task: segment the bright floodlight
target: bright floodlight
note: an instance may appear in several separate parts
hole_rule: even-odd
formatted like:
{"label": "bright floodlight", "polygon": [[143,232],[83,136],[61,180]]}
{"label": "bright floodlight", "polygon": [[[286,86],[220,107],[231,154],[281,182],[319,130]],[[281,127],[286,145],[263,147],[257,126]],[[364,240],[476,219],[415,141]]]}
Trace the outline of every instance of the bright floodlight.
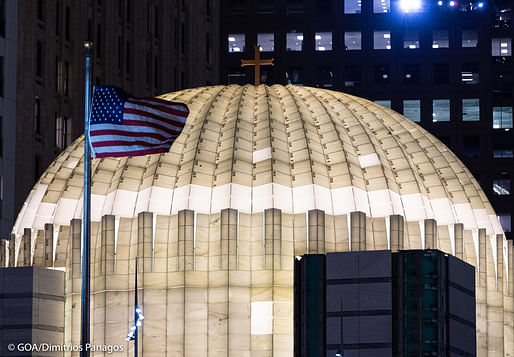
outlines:
{"label": "bright floodlight", "polygon": [[443,2],[440,0],[439,0],[437,4],[440,6],[442,6]]}
{"label": "bright floodlight", "polygon": [[478,5],[479,8],[481,8],[485,5],[484,4],[483,2],[479,2]]}
{"label": "bright floodlight", "polygon": [[400,6],[403,12],[414,12],[418,11],[421,7],[421,0],[400,0]]}

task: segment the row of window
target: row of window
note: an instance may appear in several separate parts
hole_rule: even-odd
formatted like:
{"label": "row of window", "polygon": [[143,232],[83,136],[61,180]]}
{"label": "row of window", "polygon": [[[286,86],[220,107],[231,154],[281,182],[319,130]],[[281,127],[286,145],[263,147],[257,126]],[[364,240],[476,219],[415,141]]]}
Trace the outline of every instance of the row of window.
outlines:
{"label": "row of window", "polygon": [[[493,129],[511,129],[513,126],[513,110],[512,106],[493,106],[492,110],[493,124]],[[432,99],[432,122],[446,122],[450,121],[450,99]],[[462,99],[462,121],[480,121],[480,99],[476,98]],[[415,122],[421,122],[421,101],[416,99],[403,100],[403,115]],[[391,109],[391,100],[377,100],[375,103]]]}
{"label": "row of window", "polygon": [[[491,41],[491,56],[512,56],[511,38],[493,38]],[[315,51],[329,51],[333,50],[333,37],[332,32],[315,32],[314,37]],[[344,33],[344,49],[349,51],[362,50],[362,31],[348,31]],[[380,31],[378,30],[373,32],[373,50],[391,49],[391,32],[387,30]],[[286,51],[303,51],[304,36],[303,32],[290,32],[286,34]],[[245,52],[246,48],[245,34],[228,34],[228,53]],[[448,30],[432,30],[432,49],[449,48],[450,43]],[[273,52],[275,49],[275,33],[257,33],[257,43],[260,47],[261,52]],[[418,30],[406,30],[403,35],[403,48],[408,49],[420,49],[420,34]],[[461,35],[461,46],[464,48],[478,47],[478,31],[475,29],[463,29]]]}
{"label": "row of window", "polygon": [[[476,11],[481,11],[485,8],[483,1],[463,2],[446,0],[444,1],[433,1],[433,6],[419,2],[406,3],[398,2],[395,10],[403,13],[408,12],[420,12],[425,11],[430,7],[445,11],[459,11],[463,12]],[[362,14],[362,0],[344,0],[344,14]],[[301,0],[286,0],[286,14],[300,14],[304,12],[304,2]],[[275,4],[273,0],[261,0],[257,2],[256,11],[260,14],[271,14],[275,13]],[[391,13],[391,4],[390,0],[372,0],[373,5],[373,13]],[[333,6],[331,0],[314,0],[317,12],[323,14],[330,14],[333,10]],[[230,0],[230,6],[232,14],[242,14],[246,12],[246,7],[245,0]]]}

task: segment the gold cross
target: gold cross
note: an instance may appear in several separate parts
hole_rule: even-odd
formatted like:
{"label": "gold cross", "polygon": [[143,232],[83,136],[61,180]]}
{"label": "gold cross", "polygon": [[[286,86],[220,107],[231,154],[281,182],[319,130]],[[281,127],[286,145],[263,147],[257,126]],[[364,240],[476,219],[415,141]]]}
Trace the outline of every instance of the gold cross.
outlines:
{"label": "gold cross", "polygon": [[255,59],[253,60],[241,60],[241,67],[250,66],[255,66],[254,68],[255,80],[255,86],[258,86],[260,83],[260,66],[269,65],[274,66],[273,61],[275,59],[260,59],[260,46],[256,45],[254,47]]}

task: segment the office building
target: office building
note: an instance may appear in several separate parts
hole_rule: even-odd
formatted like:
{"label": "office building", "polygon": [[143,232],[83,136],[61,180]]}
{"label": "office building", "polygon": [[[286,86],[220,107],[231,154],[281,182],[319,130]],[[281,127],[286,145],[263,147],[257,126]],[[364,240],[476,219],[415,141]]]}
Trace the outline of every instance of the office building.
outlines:
{"label": "office building", "polygon": [[261,45],[261,58],[274,58],[274,66],[264,66],[261,70],[261,83],[293,84],[332,89],[366,98],[401,113],[421,125],[448,146],[467,166],[479,182],[495,209],[506,233],[510,238],[511,218],[514,213],[514,199],[511,188],[511,181],[514,174],[512,115],[513,99],[512,27],[510,23],[511,1],[391,0],[269,0],[256,2],[247,0],[223,0],[221,4],[220,71],[221,83],[252,83],[254,74],[251,67],[240,68],[241,59],[253,59],[253,45]]}

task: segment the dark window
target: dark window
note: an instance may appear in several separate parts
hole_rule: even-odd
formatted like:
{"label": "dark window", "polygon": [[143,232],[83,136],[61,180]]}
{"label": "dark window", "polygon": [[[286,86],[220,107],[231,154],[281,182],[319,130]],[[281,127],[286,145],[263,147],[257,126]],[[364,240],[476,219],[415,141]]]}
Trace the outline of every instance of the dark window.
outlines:
{"label": "dark window", "polygon": [[71,124],[72,122],[70,118],[56,116],[55,121],[55,146],[60,149],[66,148],[71,142]]}
{"label": "dark window", "polygon": [[126,47],[125,62],[126,67],[125,69],[127,74],[130,74],[131,70],[131,62],[130,58],[131,54],[130,43],[129,41],[126,41]]}
{"label": "dark window", "polygon": [[260,72],[260,83],[270,85],[272,85],[274,81],[273,82],[274,74],[274,67],[270,66],[265,66],[267,67],[261,67]]}
{"label": "dark window", "polygon": [[208,33],[206,33],[206,47],[205,51],[206,55],[206,61],[209,65],[211,63],[211,59],[210,42],[210,34]]}
{"label": "dark window", "polygon": [[274,11],[274,1],[272,0],[259,0],[257,6],[258,13],[262,14],[266,14],[273,13]]}
{"label": "dark window", "polygon": [[345,68],[345,85],[346,87],[357,86],[361,85],[362,75],[362,73],[361,66],[355,65],[346,65]]}
{"label": "dark window", "polygon": [[420,72],[419,65],[417,64],[406,64],[404,67],[404,83],[407,84],[419,84],[419,76]]}
{"label": "dark window", "polygon": [[131,0],[126,0],[126,21],[129,22],[131,21]]}
{"label": "dark window", "polygon": [[511,232],[511,213],[498,213],[499,220],[504,232]]}
{"label": "dark window", "polygon": [[64,62],[63,85],[63,94],[66,96],[68,96],[70,91],[70,63],[66,61]]}
{"label": "dark window", "polygon": [[122,37],[120,36],[118,36],[118,70],[121,70],[122,66],[122,62],[123,44]]}
{"label": "dark window", "polygon": [[185,87],[185,73],[183,72],[181,72],[181,89],[184,89]]}
{"label": "dark window", "polygon": [[65,40],[68,41],[70,40],[70,8],[67,6],[65,10]]}
{"label": "dark window", "polygon": [[37,134],[41,134],[41,101],[39,97],[35,97],[34,104],[34,129]]}
{"label": "dark window", "polygon": [[42,77],[43,75],[43,44],[39,41],[37,41],[36,44],[36,74],[38,77]]}
{"label": "dark window", "polygon": [[35,155],[34,158],[34,182],[37,182],[40,176],[41,172],[41,158],[39,155]]}
{"label": "dark window", "polygon": [[243,14],[245,11],[245,0],[230,0],[230,5],[231,13],[234,14]]}
{"label": "dark window", "polygon": [[87,38],[89,41],[93,41],[93,34],[92,19],[88,19],[87,24]]}
{"label": "dark window", "polygon": [[498,91],[510,90],[511,87],[512,89],[513,84],[512,77],[512,73],[510,72],[495,72],[493,75],[493,90]]}
{"label": "dark window", "polygon": [[298,67],[289,67],[286,72],[286,84],[301,85],[303,84],[302,72],[302,68]]}
{"label": "dark window", "polygon": [[286,3],[287,9],[287,14],[299,14],[304,12],[304,1],[302,0],[287,0],[287,5]]}
{"label": "dark window", "polygon": [[96,43],[95,45],[97,58],[101,58],[102,56],[102,36],[101,25],[98,24],[97,27],[96,39]]}
{"label": "dark window", "polygon": [[462,84],[478,84],[479,82],[479,68],[477,63],[464,63],[462,68],[461,77]]}
{"label": "dark window", "polygon": [[332,8],[331,0],[316,0],[315,2],[317,7],[317,11],[320,13],[326,14],[331,12],[331,6]]}
{"label": "dark window", "polygon": [[37,0],[37,19],[40,21],[44,21],[44,0]]}
{"label": "dark window", "polygon": [[316,86],[318,87],[325,88],[329,88],[333,87],[333,74],[332,67],[328,66],[318,66],[316,69]]}
{"label": "dark window", "polygon": [[0,56],[0,97],[3,97],[4,95],[4,57],[2,56]]}
{"label": "dark window", "polygon": [[245,74],[242,68],[238,67],[237,68],[233,68],[229,69],[227,77],[227,80],[228,84],[238,84],[242,85],[246,84],[246,79]]}
{"label": "dark window", "polygon": [[151,82],[151,76],[152,70],[151,65],[152,59],[151,55],[149,51],[147,51],[146,56],[146,83],[149,85]]}
{"label": "dark window", "polygon": [[480,156],[480,137],[476,136],[464,136],[463,139],[463,153],[464,157],[469,158],[476,158]]}
{"label": "dark window", "polygon": [[60,34],[60,3],[58,0],[56,4],[55,22],[55,32],[56,36],[59,36]]}
{"label": "dark window", "polygon": [[389,84],[391,80],[391,76],[390,67],[389,65],[375,65],[375,84]]}
{"label": "dark window", "polygon": [[185,24],[183,23],[181,23],[181,53],[184,54],[185,52]]}
{"label": "dark window", "polygon": [[59,58],[57,55],[55,58],[55,63],[54,84],[54,88],[56,92],[59,92],[59,81],[60,77],[59,68]]}
{"label": "dark window", "polygon": [[493,150],[493,157],[496,158],[512,158],[514,157],[513,152],[512,145],[499,144],[495,144]]}
{"label": "dark window", "polygon": [[4,117],[0,116],[0,157],[3,157],[3,118]]}
{"label": "dark window", "polygon": [[119,0],[118,5],[118,17],[121,18],[122,16],[123,0]]}
{"label": "dark window", "polygon": [[211,4],[210,0],[206,0],[206,11],[207,15],[210,15],[211,13]]}
{"label": "dark window", "polygon": [[434,64],[433,69],[433,80],[434,84],[445,84],[449,83],[449,65],[447,64]]}
{"label": "dark window", "polygon": [[154,59],[154,88],[159,89],[160,87],[160,82],[158,60],[157,56],[155,56]]}
{"label": "dark window", "polygon": [[159,7],[157,6],[155,6],[154,11],[154,36],[157,40],[159,36]]}
{"label": "dark window", "polygon": [[6,27],[5,20],[5,0],[0,0],[0,35],[1,37],[5,37],[5,25]]}

